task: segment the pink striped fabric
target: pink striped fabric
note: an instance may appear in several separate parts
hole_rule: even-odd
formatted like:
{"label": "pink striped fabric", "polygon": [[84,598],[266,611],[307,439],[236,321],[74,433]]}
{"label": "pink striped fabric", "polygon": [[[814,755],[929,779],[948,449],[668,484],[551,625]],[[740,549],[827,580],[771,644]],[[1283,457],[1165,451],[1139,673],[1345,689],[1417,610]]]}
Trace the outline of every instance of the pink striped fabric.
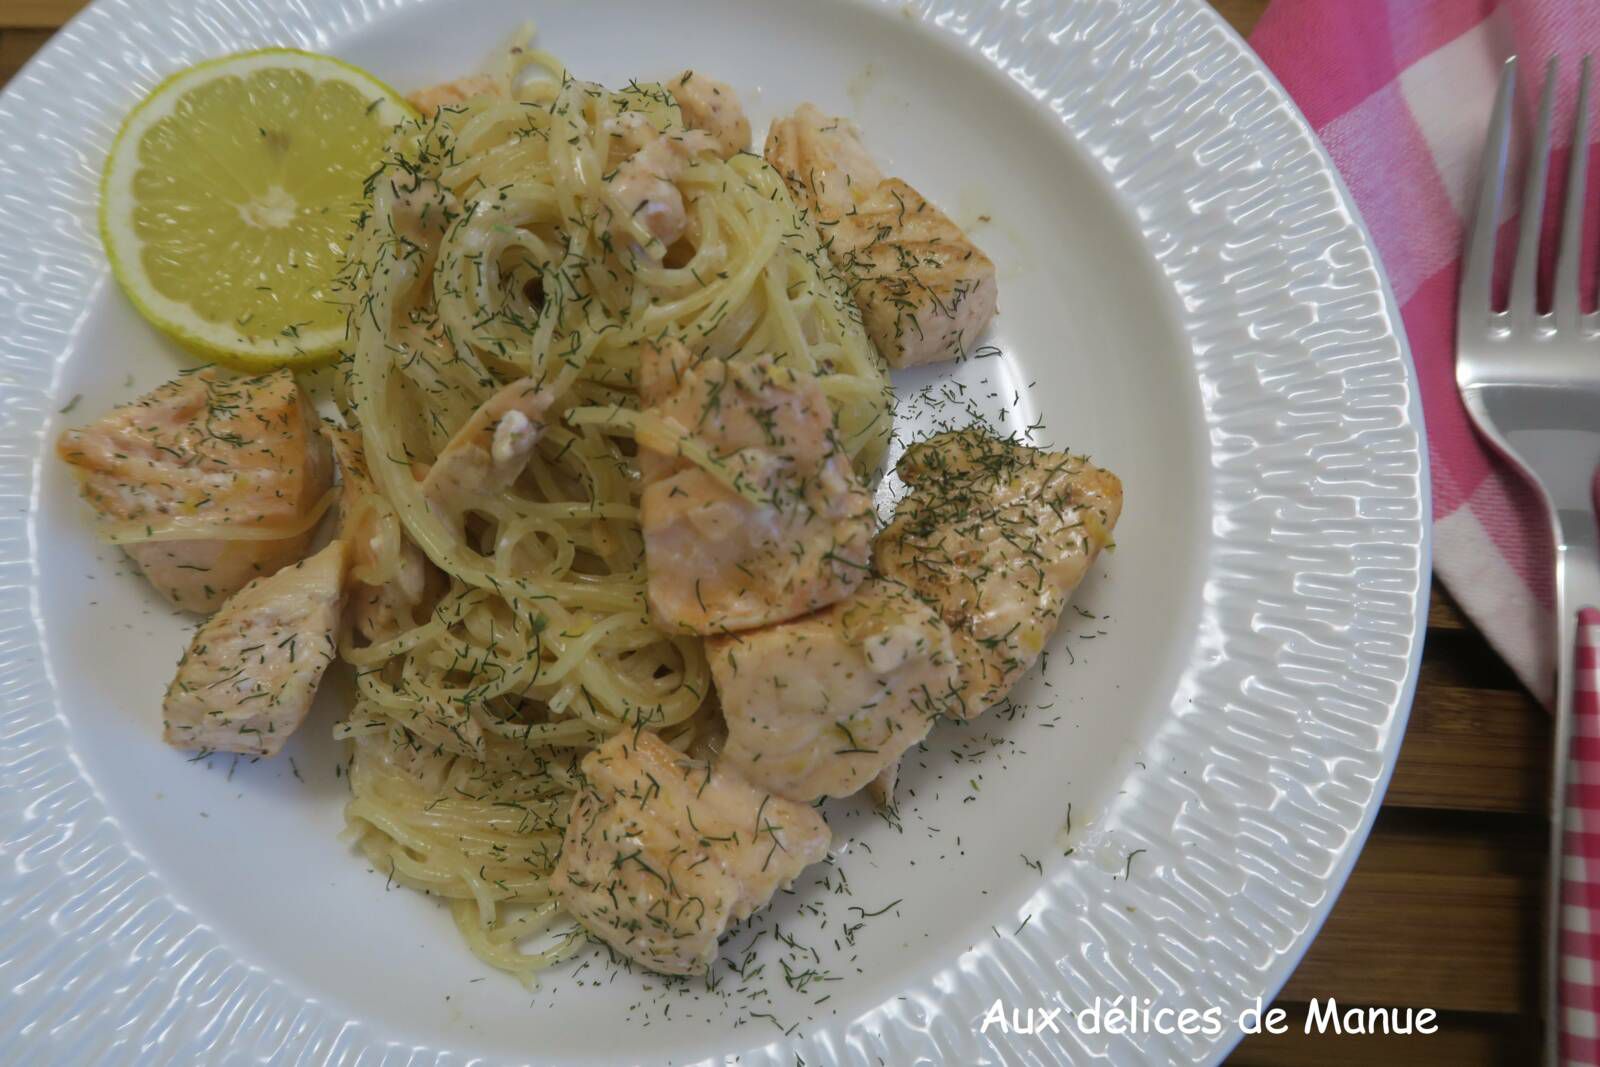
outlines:
{"label": "pink striped fabric", "polygon": [[1562,957],[1561,982],[1563,1062],[1574,1065],[1600,1065],[1600,938],[1600,610],[1586,609],[1580,615],[1577,656],[1575,705],[1562,878]]}
{"label": "pink striped fabric", "polygon": [[[1561,146],[1551,169],[1551,196],[1561,195],[1579,59],[1587,52],[1600,52],[1600,1],[1584,0],[1275,0],[1256,27],[1250,42],[1294,98],[1322,138],[1362,211],[1396,291],[1418,372],[1428,434],[1433,483],[1435,574],[1533,692],[1550,704],[1554,667],[1552,553],[1540,509],[1528,486],[1484,446],[1467,420],[1453,378],[1454,315],[1462,239],[1491,103],[1504,59],[1520,56],[1519,113],[1525,120],[1535,108],[1545,60],[1559,56],[1564,75],[1555,118]],[[1591,302],[1600,236],[1600,210],[1589,211],[1585,264]],[[1548,224],[1544,266],[1547,280],[1555,244]],[[1600,123],[1591,123],[1591,139],[1600,138]]]}

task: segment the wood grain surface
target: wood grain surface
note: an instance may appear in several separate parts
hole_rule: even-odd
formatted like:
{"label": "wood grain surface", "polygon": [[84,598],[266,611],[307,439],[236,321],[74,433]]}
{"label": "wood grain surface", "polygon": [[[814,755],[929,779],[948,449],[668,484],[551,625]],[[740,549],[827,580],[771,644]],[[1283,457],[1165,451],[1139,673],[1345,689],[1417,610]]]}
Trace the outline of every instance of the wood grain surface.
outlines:
{"label": "wood grain surface", "polygon": [[[1538,1038],[1535,992],[1538,906],[1544,859],[1543,791],[1547,780],[1548,719],[1437,586],[1430,613],[1420,685],[1398,765],[1369,842],[1332,914],[1278,1001],[1291,1014],[1288,1034],[1246,1038],[1228,1062],[1245,1067],[1318,1067],[1356,1063],[1462,1066],[1531,1062]],[[1302,1034],[1306,1002],[1331,997],[1346,1005],[1430,1007],[1440,1012],[1440,1031],[1428,1036],[1333,1037]],[[0,86],[14,75],[51,34],[84,5],[80,0],[0,0]],[[1216,8],[1241,34],[1249,34],[1268,0],[1212,0]]]}

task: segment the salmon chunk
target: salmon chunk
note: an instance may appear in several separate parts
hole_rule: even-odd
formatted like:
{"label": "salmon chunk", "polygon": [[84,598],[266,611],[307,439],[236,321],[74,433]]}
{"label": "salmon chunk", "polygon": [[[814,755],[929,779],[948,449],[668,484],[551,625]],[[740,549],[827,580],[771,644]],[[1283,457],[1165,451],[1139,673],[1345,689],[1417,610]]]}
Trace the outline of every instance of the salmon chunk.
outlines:
{"label": "salmon chunk", "polygon": [[855,282],[854,296],[869,336],[891,367],[907,367],[960,358],[976,349],[979,337],[997,311],[997,290],[994,264],[966,238],[956,223],[899,178],[886,179],[834,227],[831,250],[844,274]]}
{"label": "salmon chunk", "polygon": [[344,542],[336,539],[315,556],[248,584],[202,625],[181,660],[164,702],[164,740],[175,747],[274,756],[307,715],[322,675],[336,655],[336,634],[342,607],[346,550]]}
{"label": "salmon chunk", "polygon": [[704,130],[714,139],[719,156],[725,159],[750,148],[751,126],[733,90],[725,83],[693,71],[686,71],[667,82],[666,87],[677,103],[686,128]]}
{"label": "salmon chunk", "polygon": [[458,107],[475,98],[502,99],[506,97],[506,90],[502,83],[493,77],[485,75],[474,75],[440,83],[417,90],[407,95],[406,100],[425,117],[430,117],[442,107]]}
{"label": "salmon chunk", "polygon": [[469,417],[450,439],[423,479],[423,493],[430,506],[448,516],[480,497],[493,497],[512,485],[525,468],[545,428],[545,414],[554,398],[526,377],[502,386]]}
{"label": "salmon chunk", "polygon": [[972,718],[1004,698],[1016,681],[1037,659],[1077,585],[1110,537],[1123,508],[1120,479],[1079,456],[1039,450],[976,430],[941,434],[908,450],[896,469],[911,489],[874,545],[874,564],[883,575],[902,581],[935,606],[951,629],[961,677],[960,696],[950,709],[956,717]]}
{"label": "salmon chunk", "polygon": [[698,362],[681,342],[674,338],[666,338],[658,342],[645,343],[641,348],[638,387],[641,406],[648,408],[658,407],[671,398],[684,383],[684,378]]}
{"label": "salmon chunk", "polygon": [[908,367],[959,358],[973,351],[998,307],[995,265],[948,216],[900,178],[883,176],[867,153],[854,126],[806,104],[791,117],[774,122],[766,146],[766,159],[784,176],[798,202],[813,213],[836,266],[848,278],[868,336],[891,367]]}
{"label": "salmon chunk", "polygon": [[[833,417],[815,377],[782,369],[768,356],[741,365],[713,360],[676,373],[678,384],[645,410],[655,429],[642,436],[641,451],[647,476],[655,478],[643,494],[641,508],[647,565],[647,595],[652,614],[664,628],[704,634],[743,630],[789,619],[843,599],[866,577],[874,519],[871,503],[835,433]],[[646,392],[650,392],[660,373],[645,371]],[[691,461],[690,452],[698,452],[715,470]]]}
{"label": "salmon chunk", "polygon": [[601,179],[609,201],[603,223],[612,248],[630,250],[652,262],[661,262],[669,248],[688,232],[690,221],[680,184],[699,153],[717,153],[721,150],[711,134],[694,128],[682,133],[662,133],[641,112],[626,112],[609,120],[613,155],[619,149],[627,154]]}
{"label": "salmon chunk", "polygon": [[856,204],[869,195],[886,178],[863,144],[859,129],[847,119],[828,116],[811,104],[802,104],[791,117],[773,120],[763,152],[767,161],[785,179],[800,206],[812,212],[819,225],[831,225],[855,209]]}
{"label": "salmon chunk", "polygon": [[620,733],[586,756],[581,766],[585,782],[573,801],[560,858],[551,881],[563,904],[591,934],[646,968],[665,974],[703,974],[715,959],[718,941],[730,924],[747,918],[793,881],[805,866],[825,858],[831,834],[820,816],[809,807],[758,790],[725,764],[702,762],[679,753],[650,731]]}
{"label": "salmon chunk", "polygon": [[896,582],[869,578],[849,599],[801,619],[746,633],[707,640],[707,652],[728,732],[721,757],[755,786],[797,801],[851,795],[888,771],[888,791],[892,792],[892,770],[906,750],[922,741],[956,692],[958,677],[949,629],[929,606]]}
{"label": "salmon chunk", "polygon": [[[681,342],[671,337],[658,342],[646,343],[641,347],[640,369],[638,379],[639,403],[646,412],[667,415],[663,408],[684,383],[684,378],[697,362]],[[650,441],[640,441],[638,463],[642,479],[646,485],[685,468],[689,465],[670,444],[659,448],[651,447]],[[686,402],[680,406],[687,410]]]}
{"label": "salmon chunk", "polygon": [[310,544],[318,511],[326,505],[333,480],[333,460],[310,401],[287,370],[241,380],[207,368],[180,376],[84,428],[63,432],[56,450],[77,477],[82,495],[98,514],[102,533],[119,543],[155,588],[181,609],[209,614],[248,582],[303,557]]}
{"label": "salmon chunk", "polygon": [[[341,473],[339,538],[347,544],[348,564],[346,614],[353,632],[369,643],[387,640],[418,624],[417,612],[428,600],[429,583],[440,584],[435,577],[440,573],[406,533],[397,514],[383,502],[367,463],[362,436],[358,430],[338,428],[328,430]],[[387,552],[391,538],[394,542],[394,554]]]}

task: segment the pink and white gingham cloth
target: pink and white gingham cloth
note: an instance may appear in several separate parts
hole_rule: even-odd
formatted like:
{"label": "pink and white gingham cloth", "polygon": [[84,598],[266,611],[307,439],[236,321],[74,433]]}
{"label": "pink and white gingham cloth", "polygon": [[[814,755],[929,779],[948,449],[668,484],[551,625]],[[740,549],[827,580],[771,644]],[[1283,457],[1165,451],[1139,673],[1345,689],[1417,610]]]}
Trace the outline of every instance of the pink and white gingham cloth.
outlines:
{"label": "pink and white gingham cloth", "polygon": [[[1469,218],[1487,123],[1504,60],[1519,56],[1518,117],[1511,188],[1517,190],[1546,61],[1557,56],[1561,72],[1548,203],[1562,202],[1579,63],[1585,53],[1600,53],[1600,0],[1274,0],[1252,34],[1251,43],[1294,98],[1324,142],[1365,217],[1397,295],[1419,377],[1433,480],[1435,574],[1533,693],[1549,705],[1554,695],[1553,551],[1541,508],[1531,488],[1475,435],[1454,383],[1454,319],[1464,228]],[[1600,1066],[1600,611],[1582,615],[1563,883],[1560,1037],[1563,1063]],[[1590,195],[1582,273],[1592,294],[1600,244],[1600,213]],[[1501,231],[1501,274],[1505,275],[1515,238],[1517,198],[1508,196]],[[1547,290],[1553,267],[1555,212],[1546,221],[1541,284]],[[1600,161],[1591,142],[1590,174],[1600,173]],[[1591,117],[1590,140],[1600,138],[1600,122]]]}
{"label": "pink and white gingham cloth", "polygon": [[1576,689],[1563,866],[1562,949],[1561,984],[1563,1056],[1564,1063],[1590,1065],[1600,1063],[1600,610],[1586,609],[1580,615],[1576,669]]}

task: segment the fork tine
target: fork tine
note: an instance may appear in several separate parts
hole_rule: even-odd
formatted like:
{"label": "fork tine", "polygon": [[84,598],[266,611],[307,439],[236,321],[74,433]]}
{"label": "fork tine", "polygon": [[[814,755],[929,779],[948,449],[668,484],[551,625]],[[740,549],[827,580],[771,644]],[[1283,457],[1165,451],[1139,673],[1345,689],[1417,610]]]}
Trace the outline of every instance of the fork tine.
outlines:
{"label": "fork tine", "polygon": [[1542,228],[1544,200],[1549,169],[1550,132],[1557,67],[1556,57],[1552,56],[1547,64],[1536,132],[1527,170],[1509,305],[1513,331],[1529,327],[1536,312],[1536,292],[1540,237]]}
{"label": "fork tine", "polygon": [[1586,188],[1588,149],[1588,106],[1591,78],[1591,56],[1585,56],[1582,62],[1578,96],[1573,120],[1572,151],[1570,159],[1552,306],[1558,329],[1576,328],[1582,315],[1579,287],[1579,269],[1582,256],[1583,210]]}
{"label": "fork tine", "polygon": [[1470,317],[1473,326],[1482,329],[1492,310],[1492,281],[1499,207],[1504,190],[1514,96],[1517,59],[1513,55],[1504,64],[1481,161],[1476,207],[1469,235],[1460,288],[1458,307],[1463,326]]}

